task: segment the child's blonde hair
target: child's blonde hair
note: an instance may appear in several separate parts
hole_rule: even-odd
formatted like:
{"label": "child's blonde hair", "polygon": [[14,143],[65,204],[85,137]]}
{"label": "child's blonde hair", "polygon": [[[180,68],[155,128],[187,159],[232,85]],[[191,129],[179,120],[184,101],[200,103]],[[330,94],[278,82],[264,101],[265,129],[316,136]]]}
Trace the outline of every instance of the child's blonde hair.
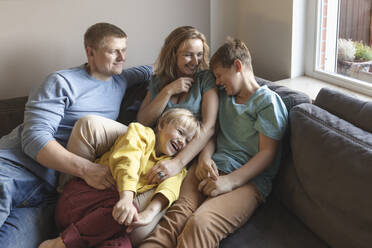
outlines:
{"label": "child's blonde hair", "polygon": [[210,68],[212,71],[219,65],[225,68],[230,68],[234,63],[237,58],[253,72],[251,61],[251,56],[249,51],[247,47],[244,42],[238,39],[234,38],[228,37],[226,42],[214,53],[210,61]]}
{"label": "child's blonde hair", "polygon": [[165,124],[170,125],[181,126],[187,129],[188,130],[195,130],[195,134],[194,137],[198,136],[200,132],[201,124],[200,122],[195,116],[192,112],[187,109],[179,108],[173,108],[164,112],[158,120],[158,124],[159,126],[163,126]]}
{"label": "child's blonde hair", "polygon": [[198,39],[202,41],[203,45],[203,57],[201,62],[199,66],[200,69],[208,69],[209,59],[209,47],[207,44],[205,36],[195,28],[191,26],[181,26],[172,31],[165,40],[163,46],[154,66],[154,70],[155,74],[161,78],[162,82],[160,89],[169,83],[177,79],[177,51],[179,47],[183,44],[183,42],[189,39]]}

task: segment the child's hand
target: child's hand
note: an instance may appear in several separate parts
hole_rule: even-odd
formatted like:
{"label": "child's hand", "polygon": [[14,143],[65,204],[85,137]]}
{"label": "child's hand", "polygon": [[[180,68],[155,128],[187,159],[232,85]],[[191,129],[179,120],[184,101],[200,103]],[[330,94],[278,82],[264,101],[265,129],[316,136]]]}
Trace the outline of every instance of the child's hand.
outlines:
{"label": "child's hand", "polygon": [[144,226],[150,223],[153,219],[154,218],[153,214],[152,214],[147,211],[143,211],[139,213],[138,212],[138,216],[136,220],[134,221],[127,227],[126,232],[129,233],[132,231],[136,228],[140,226]]}
{"label": "child's hand", "polygon": [[218,174],[219,176],[218,170],[216,165],[212,159],[207,159],[209,160],[199,160],[196,168],[195,173],[196,176],[200,181],[209,177],[212,179],[217,180]]}
{"label": "child's hand", "polygon": [[217,181],[210,178],[206,178],[199,183],[198,189],[206,195],[213,197],[217,196],[221,194],[229,192],[233,190],[233,182],[230,180],[228,175],[224,175],[226,176],[221,176],[217,177]]}
{"label": "child's hand", "polygon": [[131,224],[134,221],[138,219],[138,215],[137,210],[134,206],[133,203],[133,192],[127,191],[125,191],[120,193],[121,194],[121,198],[116,204],[113,209],[112,215],[115,220],[120,224],[123,224],[127,226]]}

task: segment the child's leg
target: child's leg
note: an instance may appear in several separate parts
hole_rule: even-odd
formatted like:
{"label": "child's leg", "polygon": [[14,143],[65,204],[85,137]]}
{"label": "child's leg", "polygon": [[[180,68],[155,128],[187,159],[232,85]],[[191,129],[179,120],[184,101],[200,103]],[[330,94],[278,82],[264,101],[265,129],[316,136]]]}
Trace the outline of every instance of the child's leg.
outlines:
{"label": "child's leg", "polygon": [[91,161],[102,155],[111,148],[117,138],[121,135],[126,132],[127,126],[116,121],[99,116],[92,115],[88,115],[78,120],[75,124],[70,137],[67,145],[67,149],[72,152]]}
{"label": "child's leg", "polygon": [[165,216],[161,219],[159,223],[151,234],[140,246],[141,248],[147,247],[151,248],[156,247],[175,247],[177,243],[177,238],[182,231],[185,224],[188,219],[192,214],[204,200],[205,196],[198,191],[198,181],[195,175],[195,168],[196,164],[194,164],[189,170],[185,179],[182,184],[179,198],[167,211]]}
{"label": "child's leg", "polygon": [[59,228],[66,229],[60,234],[64,244],[68,247],[89,247],[98,245],[104,241],[109,239],[118,234],[124,233],[125,229],[124,225],[120,225],[112,218],[112,209],[119,199],[119,195],[117,191],[111,189],[101,190],[97,190],[87,185],[83,180],[75,179],[66,185],[65,189],[58,203],[56,210],[56,223]]}
{"label": "child's leg", "polygon": [[[126,132],[127,126],[113,120],[98,116],[92,115],[88,115],[78,120],[75,124],[70,137],[67,145],[67,149],[71,152],[87,159],[93,161],[111,148],[117,138],[121,135]],[[61,173],[59,180],[59,184],[58,191],[62,192],[63,187],[67,182],[73,178],[72,176],[67,174]]]}
{"label": "child's leg", "polygon": [[261,202],[261,196],[256,187],[250,183],[227,193],[214,197],[208,198],[194,213],[188,220],[181,234],[178,238],[177,247],[218,247],[220,241],[228,235],[232,233],[237,229],[247,222]]}

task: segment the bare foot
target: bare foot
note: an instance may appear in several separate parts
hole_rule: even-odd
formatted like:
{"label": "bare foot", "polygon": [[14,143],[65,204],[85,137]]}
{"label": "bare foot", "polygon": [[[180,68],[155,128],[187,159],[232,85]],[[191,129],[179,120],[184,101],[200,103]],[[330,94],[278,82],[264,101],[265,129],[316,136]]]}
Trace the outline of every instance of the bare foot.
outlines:
{"label": "bare foot", "polygon": [[66,248],[66,247],[61,238],[62,237],[58,237],[58,238],[47,240],[41,243],[38,248]]}

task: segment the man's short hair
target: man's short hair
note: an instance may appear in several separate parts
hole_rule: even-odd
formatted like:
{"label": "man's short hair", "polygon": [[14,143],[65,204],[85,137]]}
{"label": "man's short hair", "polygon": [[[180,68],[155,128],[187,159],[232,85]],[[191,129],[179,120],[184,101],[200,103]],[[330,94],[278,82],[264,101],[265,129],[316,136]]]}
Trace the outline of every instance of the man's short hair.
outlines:
{"label": "man's short hair", "polygon": [[101,43],[105,37],[127,38],[126,34],[123,30],[116,26],[112,24],[108,23],[96,23],[87,29],[84,36],[84,44],[85,48],[90,47],[96,49],[100,47]]}

